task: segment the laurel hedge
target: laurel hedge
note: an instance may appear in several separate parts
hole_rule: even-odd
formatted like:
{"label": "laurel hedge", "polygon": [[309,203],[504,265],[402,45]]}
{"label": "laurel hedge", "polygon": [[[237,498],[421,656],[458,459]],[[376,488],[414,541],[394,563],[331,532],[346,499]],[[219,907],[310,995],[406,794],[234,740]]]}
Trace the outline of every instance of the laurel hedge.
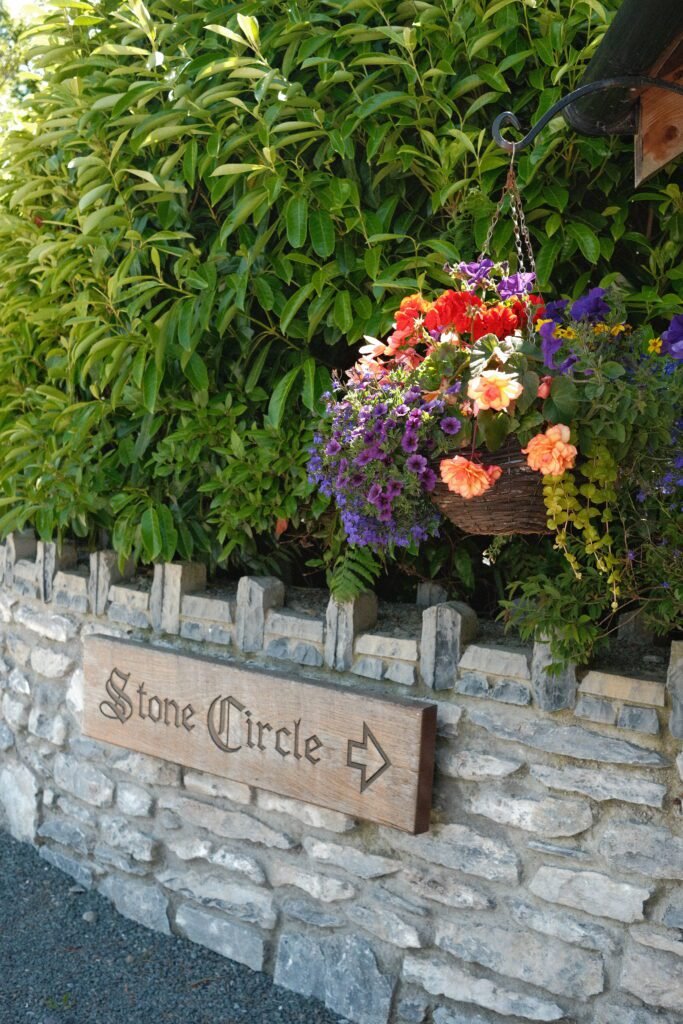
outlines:
{"label": "laurel hedge", "polygon": [[[508,159],[490,140],[489,122],[506,107],[530,123],[576,83],[618,4],[617,0],[255,0],[221,3],[212,0],[59,0],[24,40],[33,85],[21,112],[24,128],[7,133],[0,147],[0,535],[32,525],[44,539],[72,534],[145,561],[200,557],[219,563],[268,560],[285,519],[300,538],[314,531],[325,504],[310,492],[305,469],[313,415],[334,367],[348,367],[360,338],[385,330],[402,295],[443,282],[442,262],[474,255],[482,244]],[[637,313],[655,317],[681,309],[683,199],[668,170],[634,194],[629,140],[576,137],[559,117],[518,165],[542,286],[553,293],[579,293],[589,282],[617,281]],[[493,239],[497,255],[510,250],[510,224],[503,217]]]}

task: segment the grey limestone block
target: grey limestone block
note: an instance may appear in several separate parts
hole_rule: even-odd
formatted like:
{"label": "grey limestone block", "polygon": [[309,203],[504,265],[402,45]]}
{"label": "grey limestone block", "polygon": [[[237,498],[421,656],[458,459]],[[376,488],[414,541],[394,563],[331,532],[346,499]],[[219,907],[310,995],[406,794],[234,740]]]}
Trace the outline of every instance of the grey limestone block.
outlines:
{"label": "grey limestone block", "polygon": [[54,765],[54,779],[57,786],[88,804],[99,807],[111,805],[113,799],[114,785],[104,773],[94,766],[71,755],[57,754]]}
{"label": "grey limestone block", "polygon": [[558,995],[581,999],[603,992],[604,978],[602,958],[598,952],[583,950],[547,935],[542,937],[536,933],[522,929],[516,924],[511,927],[497,925],[489,921],[475,920],[463,917],[440,922],[437,926],[436,943],[440,948],[461,960],[474,963],[508,977],[527,982]]}
{"label": "grey limestone block", "polygon": [[[494,981],[477,976],[461,968],[456,960],[433,957],[424,959],[408,953],[404,961],[403,980],[419,985],[434,995],[442,995],[459,1003],[464,1002],[489,1010],[506,1017],[511,1016],[538,1021],[557,1021],[566,1019],[565,1011],[557,1004],[508,986],[504,982]],[[452,1019],[441,1015],[440,1020],[459,1024],[457,1016]]]}
{"label": "grey limestone block", "polygon": [[71,572],[59,570],[55,573],[53,584],[53,599],[55,606],[80,613],[85,615],[89,610],[89,599],[88,595],[89,577],[89,571],[86,575],[83,571]]}
{"label": "grey limestone block", "polygon": [[353,664],[355,638],[362,632],[372,628],[377,620],[377,596],[372,592],[366,591],[351,601],[340,603],[331,597],[326,610],[325,662],[329,667],[342,671],[348,671]]}
{"label": "grey limestone block", "polygon": [[503,740],[552,753],[566,755],[574,759],[596,761],[604,763],[663,768],[670,766],[668,760],[658,752],[623,739],[609,736],[577,726],[566,726],[543,720],[520,716],[518,712],[490,704],[469,709],[468,716],[471,722]]}
{"label": "grey limestone block", "polygon": [[466,605],[460,602],[449,602],[426,608],[424,612],[420,648],[420,671],[425,684],[436,690],[452,689],[455,684],[456,671],[466,645],[476,637],[478,622],[476,613]]}
{"label": "grey limestone block", "polygon": [[322,907],[318,904],[302,898],[289,897],[281,902],[281,910],[285,916],[290,917],[307,924],[320,928],[326,928],[339,927],[345,923],[344,918],[327,907]]}
{"label": "grey limestone block", "polygon": [[36,565],[36,577],[39,598],[44,602],[50,602],[53,597],[53,584],[55,576],[58,570],[71,568],[77,564],[77,553],[75,545],[71,542],[65,541],[60,548],[55,542],[48,542],[37,540],[35,561]]}
{"label": "grey limestone block", "polygon": [[594,871],[578,871],[547,866],[541,866],[529,884],[530,891],[541,899],[578,909],[592,915],[610,918],[627,923],[644,920],[644,904],[654,892],[653,886],[636,886]]}
{"label": "grey limestone block", "polygon": [[229,881],[221,870],[207,870],[203,867],[193,868],[183,866],[179,868],[167,869],[156,875],[157,880],[164,888],[190,899],[196,903],[219,909],[231,918],[257,925],[264,929],[271,929],[275,926],[277,917],[273,893],[265,888],[249,885],[242,879]]}
{"label": "grey limestone block", "polygon": [[133,575],[133,563],[129,562],[122,571],[119,566],[118,557],[113,550],[104,550],[90,554],[90,573],[88,583],[88,592],[89,608],[92,614],[101,615],[105,613],[109,597],[110,587],[121,579],[128,578]]}
{"label": "grey limestone block", "polygon": [[626,950],[622,964],[620,987],[650,1005],[683,1013],[683,970],[681,957],[658,949],[647,949],[637,943],[630,943]]}
{"label": "grey limestone block", "polygon": [[201,621],[193,621],[189,619],[182,619],[180,626],[180,636],[189,640],[209,642],[229,647],[232,643],[232,630],[230,626],[223,626],[217,623]]}
{"label": "grey limestone block", "polygon": [[607,700],[586,695],[581,695],[576,705],[574,712],[577,717],[593,722],[611,725],[615,724],[617,715],[617,710],[613,703]]}
{"label": "grey limestone block", "polygon": [[0,771],[0,804],[4,809],[10,832],[16,840],[33,842],[38,824],[39,806],[39,792],[35,776],[25,765],[8,761]]}
{"label": "grey limestone block", "polygon": [[289,660],[305,666],[319,667],[323,666],[323,656],[319,648],[312,644],[302,641],[298,641],[285,637],[274,637],[268,641],[265,653],[270,657],[285,660]]}
{"label": "grey limestone block", "polygon": [[612,820],[604,830],[598,845],[598,851],[612,869],[618,868],[627,872],[642,874],[645,879],[662,879],[683,881],[683,839],[665,827],[643,824],[635,820]]}
{"label": "grey limestone block", "polygon": [[456,692],[463,695],[477,697],[488,697],[490,693],[490,685],[487,677],[468,672],[458,679],[456,685]]}
{"label": "grey limestone block", "polygon": [[549,668],[553,661],[549,643],[538,642],[534,643],[531,666],[531,677],[534,702],[543,711],[556,711],[575,707],[577,684],[575,665],[570,664],[557,673],[550,673]]}
{"label": "grey limestone block", "polygon": [[672,735],[678,739],[683,739],[683,641],[672,641],[667,677],[667,688],[669,692],[672,707],[669,727]]}
{"label": "grey limestone block", "polygon": [[199,563],[164,563],[155,565],[150,600],[150,611],[152,627],[157,631],[175,635],[179,634],[181,605],[183,595],[202,590],[206,588],[206,566]]}
{"label": "grey limestone block", "polygon": [[444,603],[448,601],[448,594],[446,589],[439,584],[432,581],[424,581],[417,584],[416,601],[418,607],[425,608]]}
{"label": "grey limestone block", "polygon": [[171,934],[168,919],[168,900],[156,886],[128,879],[109,876],[99,884],[99,892],[113,902],[119,913],[147,927],[165,934]]}
{"label": "grey limestone block", "polygon": [[38,829],[38,836],[45,839],[51,839],[61,845],[81,854],[87,855],[93,843],[94,836],[89,830],[85,829],[78,824],[61,816],[59,817],[52,817],[45,821]]}
{"label": "grey limestone block", "polygon": [[659,722],[657,711],[653,708],[649,708],[632,705],[624,705],[620,710],[617,721],[617,726],[635,731],[656,735],[659,733]]}
{"label": "grey limestone block", "polygon": [[320,999],[332,1011],[358,1024],[387,1024],[390,1017],[395,979],[380,970],[374,950],[365,939],[352,935],[323,937],[285,932],[280,937],[276,956],[274,980],[277,984],[306,996]]}
{"label": "grey limestone block", "polygon": [[204,946],[230,959],[243,964],[255,971],[262,971],[265,957],[265,943],[258,931],[246,925],[238,924],[216,914],[185,904],[178,909],[175,919],[175,927],[178,932],[189,940]]}
{"label": "grey limestone block", "polygon": [[504,679],[495,682],[491,691],[490,695],[493,699],[506,703],[524,706],[531,703],[531,690],[527,685],[511,680]]}
{"label": "grey limestone block", "polygon": [[14,735],[12,731],[6,723],[0,720],[0,752],[5,752],[10,749],[14,744]]}
{"label": "grey limestone block", "polygon": [[283,606],[285,595],[285,587],[281,581],[273,577],[242,577],[239,582],[237,591],[235,643],[239,650],[246,652],[256,652],[263,649],[266,615],[269,610]]}
{"label": "grey limestone block", "polygon": [[93,872],[90,866],[48,846],[40,846],[38,853],[41,858],[54,867],[73,878],[77,883],[85,889],[91,889],[93,884]]}
{"label": "grey limestone block", "polygon": [[35,561],[37,550],[37,542],[34,532],[30,531],[10,533],[5,545],[5,584],[11,586],[14,581],[14,569],[18,561],[23,560]]}

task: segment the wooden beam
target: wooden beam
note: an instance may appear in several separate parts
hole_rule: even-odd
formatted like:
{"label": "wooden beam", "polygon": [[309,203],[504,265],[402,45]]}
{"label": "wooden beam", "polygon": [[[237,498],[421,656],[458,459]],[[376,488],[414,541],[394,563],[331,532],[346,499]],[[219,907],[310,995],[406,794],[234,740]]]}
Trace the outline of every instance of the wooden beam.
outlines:
{"label": "wooden beam", "polygon": [[[635,139],[635,185],[640,184],[683,153],[683,97],[660,89],[650,88],[644,90],[640,97],[637,133]],[[651,71],[652,75],[683,85],[683,38],[679,37],[674,42],[657,66]]]}

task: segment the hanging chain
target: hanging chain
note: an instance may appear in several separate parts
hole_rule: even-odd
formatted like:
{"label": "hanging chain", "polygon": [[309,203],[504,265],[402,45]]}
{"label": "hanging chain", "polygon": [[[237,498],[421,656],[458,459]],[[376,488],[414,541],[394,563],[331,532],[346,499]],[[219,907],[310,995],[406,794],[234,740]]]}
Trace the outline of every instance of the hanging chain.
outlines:
{"label": "hanging chain", "polygon": [[[510,208],[513,224],[513,232],[518,261],[518,273],[532,272],[536,277],[536,266],[530,234],[526,222],[520,193],[514,167],[514,146],[505,184],[491,219],[480,257],[481,260],[489,253],[494,231],[498,223],[506,198],[510,196]],[[527,321],[529,332],[533,333],[534,304],[528,301],[527,306]],[[525,285],[524,291],[528,296],[528,289]]]}

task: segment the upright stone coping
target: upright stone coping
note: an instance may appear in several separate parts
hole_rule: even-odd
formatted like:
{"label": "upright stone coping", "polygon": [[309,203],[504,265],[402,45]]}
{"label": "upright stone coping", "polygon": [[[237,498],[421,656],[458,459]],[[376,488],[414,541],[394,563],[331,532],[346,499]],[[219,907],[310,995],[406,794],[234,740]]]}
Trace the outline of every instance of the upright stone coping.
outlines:
{"label": "upright stone coping", "polygon": [[[683,775],[683,643],[673,644],[667,683],[614,672],[552,673],[547,643],[521,650],[478,636],[475,613],[431,584],[422,587],[408,622],[421,618],[421,630],[383,629],[382,609],[372,593],[345,604],[288,607],[283,583],[271,578],[243,578],[235,589],[207,590],[203,568],[189,564],[157,566],[152,580],[121,571],[113,552],[96,552],[84,561],[24,534],[0,547],[0,826],[39,848],[40,855],[86,888],[96,887],[121,913],[165,933],[177,933],[257,970],[272,970],[278,983],[318,998],[352,1024],[494,1024],[502,1019],[572,1021],[576,1024],[676,1024],[683,1016],[683,846],[678,805]],[[437,702],[439,739],[432,828],[418,837],[359,822],[347,815],[87,739],[79,733],[84,690],[80,639],[92,633],[146,639],[180,651],[200,652],[354,687]]]}

